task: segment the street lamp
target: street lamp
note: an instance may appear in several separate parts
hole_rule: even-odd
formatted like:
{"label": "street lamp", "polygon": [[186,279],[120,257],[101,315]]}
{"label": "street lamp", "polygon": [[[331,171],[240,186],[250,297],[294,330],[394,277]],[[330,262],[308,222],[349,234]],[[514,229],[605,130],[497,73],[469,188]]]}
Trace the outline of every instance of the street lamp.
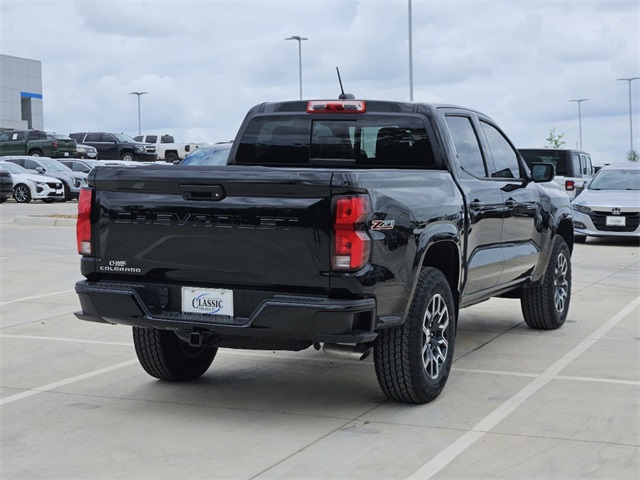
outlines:
{"label": "street lamp", "polygon": [[621,81],[627,81],[629,86],[629,109],[630,131],[630,153],[632,156],[634,152],[633,141],[633,136],[632,115],[632,111],[631,88],[631,81],[640,79],[640,77],[633,77],[631,78],[620,78],[616,80]]}
{"label": "street lamp", "polygon": [[299,82],[300,96],[300,100],[302,100],[302,74],[301,53],[301,44],[303,40],[307,40],[309,39],[304,37],[298,36],[291,36],[291,37],[284,39],[287,40],[297,40],[299,45]]}
{"label": "street lamp", "polygon": [[135,95],[137,95],[138,101],[138,121],[139,131],[138,133],[140,136],[141,132],[141,124],[140,105],[140,96],[146,94],[150,93],[148,92],[130,92],[130,94]]}
{"label": "street lamp", "polygon": [[413,67],[412,44],[412,4],[411,0],[408,0],[408,24],[409,58],[409,71],[410,101],[413,101]]}
{"label": "street lamp", "polygon": [[572,102],[576,102],[578,103],[579,117],[579,147],[581,151],[582,149],[582,137],[581,116],[581,102],[589,100],[590,99],[584,98],[582,99],[574,99],[569,101]]}

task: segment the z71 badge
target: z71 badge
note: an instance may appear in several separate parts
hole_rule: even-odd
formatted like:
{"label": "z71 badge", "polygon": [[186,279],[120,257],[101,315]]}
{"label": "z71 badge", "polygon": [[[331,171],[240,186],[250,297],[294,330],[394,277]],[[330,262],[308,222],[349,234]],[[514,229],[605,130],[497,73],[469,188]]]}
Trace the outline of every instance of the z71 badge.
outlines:
{"label": "z71 badge", "polygon": [[394,229],[395,225],[395,220],[373,220],[372,223],[371,229],[374,230],[387,230]]}

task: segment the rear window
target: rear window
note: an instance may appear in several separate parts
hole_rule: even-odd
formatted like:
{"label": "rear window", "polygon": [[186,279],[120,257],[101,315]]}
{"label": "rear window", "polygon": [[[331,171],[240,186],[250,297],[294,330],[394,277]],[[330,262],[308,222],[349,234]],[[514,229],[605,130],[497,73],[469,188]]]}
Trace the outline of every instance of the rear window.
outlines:
{"label": "rear window", "polygon": [[561,151],[541,150],[522,151],[521,149],[520,153],[530,169],[534,163],[552,163],[555,167],[556,175],[563,176],[572,176],[568,175],[567,158],[566,152]]}
{"label": "rear window", "polygon": [[308,115],[275,115],[255,117],[249,122],[243,134],[233,163],[272,166],[316,166],[329,165],[338,167],[389,168],[437,168],[431,143],[424,122],[421,117],[380,115],[352,116],[341,118],[325,118]]}

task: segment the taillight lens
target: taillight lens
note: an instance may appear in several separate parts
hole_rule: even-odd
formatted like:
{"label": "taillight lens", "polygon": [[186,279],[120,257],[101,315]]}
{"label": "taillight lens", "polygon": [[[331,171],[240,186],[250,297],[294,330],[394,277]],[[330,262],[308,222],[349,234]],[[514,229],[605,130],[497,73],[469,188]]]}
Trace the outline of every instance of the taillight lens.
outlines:
{"label": "taillight lens", "polygon": [[57,140],[54,140],[52,143],[52,147],[55,149],[59,148],[58,147],[58,143]]}
{"label": "taillight lens", "polygon": [[307,107],[307,113],[366,113],[366,102],[358,100],[341,100],[337,101],[309,101]]}
{"label": "taillight lens", "polygon": [[334,239],[332,257],[332,266],[334,270],[354,270],[362,268],[368,261],[370,253],[370,240],[364,229],[364,223],[367,216],[371,211],[369,199],[365,196],[347,196],[336,198],[335,206]]}
{"label": "taillight lens", "polygon": [[92,255],[91,221],[90,216],[94,190],[87,187],[81,188],[78,203],[78,215],[76,227],[76,232],[78,253],[84,255]]}
{"label": "taillight lens", "polygon": [[565,183],[565,188],[567,191],[571,191],[575,190],[575,182],[571,180],[566,180]]}

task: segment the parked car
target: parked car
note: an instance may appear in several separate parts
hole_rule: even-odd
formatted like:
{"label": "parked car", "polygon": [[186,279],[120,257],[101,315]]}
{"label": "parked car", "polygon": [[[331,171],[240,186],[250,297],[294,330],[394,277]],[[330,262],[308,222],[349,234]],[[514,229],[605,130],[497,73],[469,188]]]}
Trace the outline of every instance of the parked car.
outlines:
{"label": "parked car", "polygon": [[97,160],[85,159],[60,159],[59,162],[65,165],[75,172],[89,173],[91,169],[97,166],[104,166],[105,163]]}
{"label": "parked car", "polygon": [[0,203],[4,203],[13,193],[13,183],[12,176],[9,171],[0,167]]}
{"label": "parked car", "polygon": [[73,158],[78,156],[75,140],[64,136],[61,138],[56,138],[51,134],[38,130],[13,130],[0,133],[0,155],[26,155],[38,157],[43,156],[54,158]]}
{"label": "parked car", "polygon": [[574,219],[574,239],[578,242],[585,242],[588,236],[599,237],[633,237],[640,238],[640,163],[626,162],[602,167],[578,198],[574,200],[572,204]]}
{"label": "parked car", "polygon": [[130,161],[154,161],[157,159],[156,150],[154,145],[137,142],[127,135],[122,133],[94,132],[76,132],[69,135],[71,138],[75,139],[78,143],[91,146],[97,149],[100,159],[116,159]]}
{"label": "parked car", "polygon": [[96,148],[90,145],[78,144],[77,149],[79,156],[78,158],[85,159],[91,159],[96,160],[98,157],[98,152]]}
{"label": "parked car", "polygon": [[583,190],[585,185],[593,176],[595,172],[590,155],[583,151],[567,149],[534,149],[524,148],[518,150],[530,169],[534,163],[552,163],[556,169],[556,175],[554,180],[564,189],[570,199],[574,199]]}
{"label": "parked car", "polygon": [[11,162],[0,162],[0,167],[4,169],[10,173],[12,178],[12,194],[17,203],[28,203],[32,200],[41,200],[47,203],[64,200],[64,189],[61,180],[47,176],[30,172],[19,165]]}
{"label": "parked car", "polygon": [[182,166],[191,165],[197,165],[201,166],[206,165],[226,165],[232,145],[232,142],[224,142],[198,148],[177,164]]}
{"label": "parked car", "polygon": [[62,181],[64,190],[64,200],[77,199],[82,186],[86,186],[87,173],[74,172],[68,167],[58,161],[48,157],[12,156],[6,156],[0,157],[0,161],[5,161],[17,164],[34,173],[47,175],[58,179]]}
{"label": "parked car", "polygon": [[175,142],[174,136],[167,134],[149,134],[145,135],[139,135],[133,138],[137,141],[155,145],[158,160],[163,160],[168,163],[174,163],[185,158],[188,155],[197,149],[207,144],[203,143],[193,143]]}

